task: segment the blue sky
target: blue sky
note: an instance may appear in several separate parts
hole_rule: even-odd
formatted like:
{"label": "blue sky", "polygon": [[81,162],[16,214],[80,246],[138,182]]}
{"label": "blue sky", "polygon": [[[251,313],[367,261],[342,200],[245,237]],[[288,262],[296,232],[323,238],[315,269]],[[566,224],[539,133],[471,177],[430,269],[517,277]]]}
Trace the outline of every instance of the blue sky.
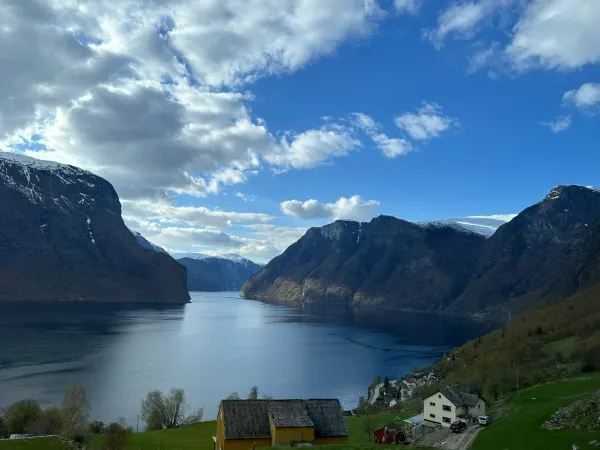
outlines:
{"label": "blue sky", "polygon": [[[600,33],[600,4],[592,0],[471,0],[448,2],[421,0],[321,2],[251,1],[201,2],[201,6],[181,0],[164,10],[149,2],[143,10],[132,0],[113,13],[108,2],[99,1],[86,12],[71,10],[60,2],[27,2],[0,12],[10,27],[5,45],[25,46],[30,36],[18,33],[20,20],[30,27],[32,51],[42,52],[39,37],[50,43],[73,40],[58,61],[7,61],[31,75],[18,82],[16,68],[7,88],[22,95],[0,104],[0,148],[79,165],[101,174],[114,184],[122,199],[127,223],[169,250],[220,253],[236,252],[264,261],[281,251],[308,227],[340,218],[366,220],[377,214],[388,214],[414,221],[517,212],[540,199],[556,184],[599,185]],[[64,29],[49,37],[37,8],[65,23]],[[395,148],[391,155],[383,150],[385,143]]]}

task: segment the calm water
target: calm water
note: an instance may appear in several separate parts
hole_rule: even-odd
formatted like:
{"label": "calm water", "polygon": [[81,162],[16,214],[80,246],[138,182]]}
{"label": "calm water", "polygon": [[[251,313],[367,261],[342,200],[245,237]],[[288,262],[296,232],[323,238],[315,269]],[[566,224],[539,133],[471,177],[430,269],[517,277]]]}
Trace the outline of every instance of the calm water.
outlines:
{"label": "calm water", "polygon": [[276,397],[339,397],[347,408],[353,407],[377,373],[394,377],[431,363],[450,348],[483,331],[479,326],[455,323],[422,315],[387,315],[385,324],[368,315],[310,312],[239,299],[237,293],[192,293],[192,303],[182,306],[168,307],[73,303],[0,304],[0,407],[22,398],[33,398],[45,403],[59,403],[67,385],[78,382],[86,387],[92,407],[92,417],[106,421],[124,417],[134,425],[141,401],[148,390],[184,387],[190,407],[205,407],[205,417],[214,417],[219,400],[236,390],[244,396],[252,385],[258,385],[261,392]]}

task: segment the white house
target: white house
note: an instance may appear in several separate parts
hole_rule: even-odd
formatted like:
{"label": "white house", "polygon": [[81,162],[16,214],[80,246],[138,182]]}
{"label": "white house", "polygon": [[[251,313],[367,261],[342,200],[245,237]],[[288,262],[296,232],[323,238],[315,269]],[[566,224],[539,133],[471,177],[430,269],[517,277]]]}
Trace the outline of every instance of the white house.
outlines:
{"label": "white house", "polygon": [[476,395],[466,393],[447,387],[424,399],[424,417],[425,421],[435,423],[447,427],[453,422],[460,418],[467,420],[470,418],[485,415],[485,402]]}

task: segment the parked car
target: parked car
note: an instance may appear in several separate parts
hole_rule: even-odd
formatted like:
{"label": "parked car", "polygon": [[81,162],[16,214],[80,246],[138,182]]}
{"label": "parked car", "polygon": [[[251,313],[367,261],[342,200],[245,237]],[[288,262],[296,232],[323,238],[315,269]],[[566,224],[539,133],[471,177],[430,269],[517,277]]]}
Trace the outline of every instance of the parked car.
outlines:
{"label": "parked car", "polygon": [[478,416],[477,421],[479,425],[486,426],[490,424],[491,424],[492,420],[491,416]]}
{"label": "parked car", "polygon": [[467,425],[464,421],[458,420],[454,422],[450,425],[450,427],[451,431],[455,433],[459,433],[463,431],[467,428]]}

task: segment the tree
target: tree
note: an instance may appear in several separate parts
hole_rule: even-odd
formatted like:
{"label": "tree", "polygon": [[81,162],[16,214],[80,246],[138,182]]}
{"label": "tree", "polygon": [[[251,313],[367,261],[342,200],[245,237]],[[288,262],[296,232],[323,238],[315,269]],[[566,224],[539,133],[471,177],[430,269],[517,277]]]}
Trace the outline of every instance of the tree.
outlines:
{"label": "tree", "polygon": [[105,432],[106,428],[104,422],[100,421],[91,421],[88,428],[91,434],[101,434]]}
{"label": "tree", "polygon": [[26,432],[37,435],[51,435],[60,434],[62,427],[62,412],[60,408],[56,407],[50,407],[42,410],[37,420],[27,427]]}
{"label": "tree", "polygon": [[141,415],[142,419],[146,422],[148,430],[155,430],[175,428],[192,423],[200,421],[203,415],[203,409],[199,408],[188,415],[186,415],[185,395],[183,389],[172,389],[168,395],[164,395],[162,392],[157,390],[149,392],[146,397],[142,402]]}
{"label": "tree", "polygon": [[8,431],[7,426],[5,420],[3,416],[3,412],[1,413],[0,414],[0,438],[8,437]]}
{"label": "tree", "polygon": [[250,390],[248,394],[248,399],[253,400],[257,400],[259,397],[259,393],[258,388],[255,384]]}
{"label": "tree", "polygon": [[65,394],[62,409],[62,416],[63,426],[62,433],[65,438],[69,439],[73,439],[77,434],[82,432],[86,426],[89,413],[89,405],[85,389],[81,386],[77,385],[71,385]]}
{"label": "tree", "polygon": [[102,446],[102,450],[124,450],[127,446],[127,442],[130,432],[128,428],[119,423],[110,423],[106,428],[106,429]]}
{"label": "tree", "polygon": [[225,399],[230,400],[239,400],[240,398],[240,396],[238,392],[234,392],[230,394],[229,394],[227,398]]}
{"label": "tree", "polygon": [[4,416],[5,421],[8,434],[21,434],[26,432],[28,428],[38,420],[41,414],[41,409],[38,402],[29,399],[18,401],[7,407]]}

